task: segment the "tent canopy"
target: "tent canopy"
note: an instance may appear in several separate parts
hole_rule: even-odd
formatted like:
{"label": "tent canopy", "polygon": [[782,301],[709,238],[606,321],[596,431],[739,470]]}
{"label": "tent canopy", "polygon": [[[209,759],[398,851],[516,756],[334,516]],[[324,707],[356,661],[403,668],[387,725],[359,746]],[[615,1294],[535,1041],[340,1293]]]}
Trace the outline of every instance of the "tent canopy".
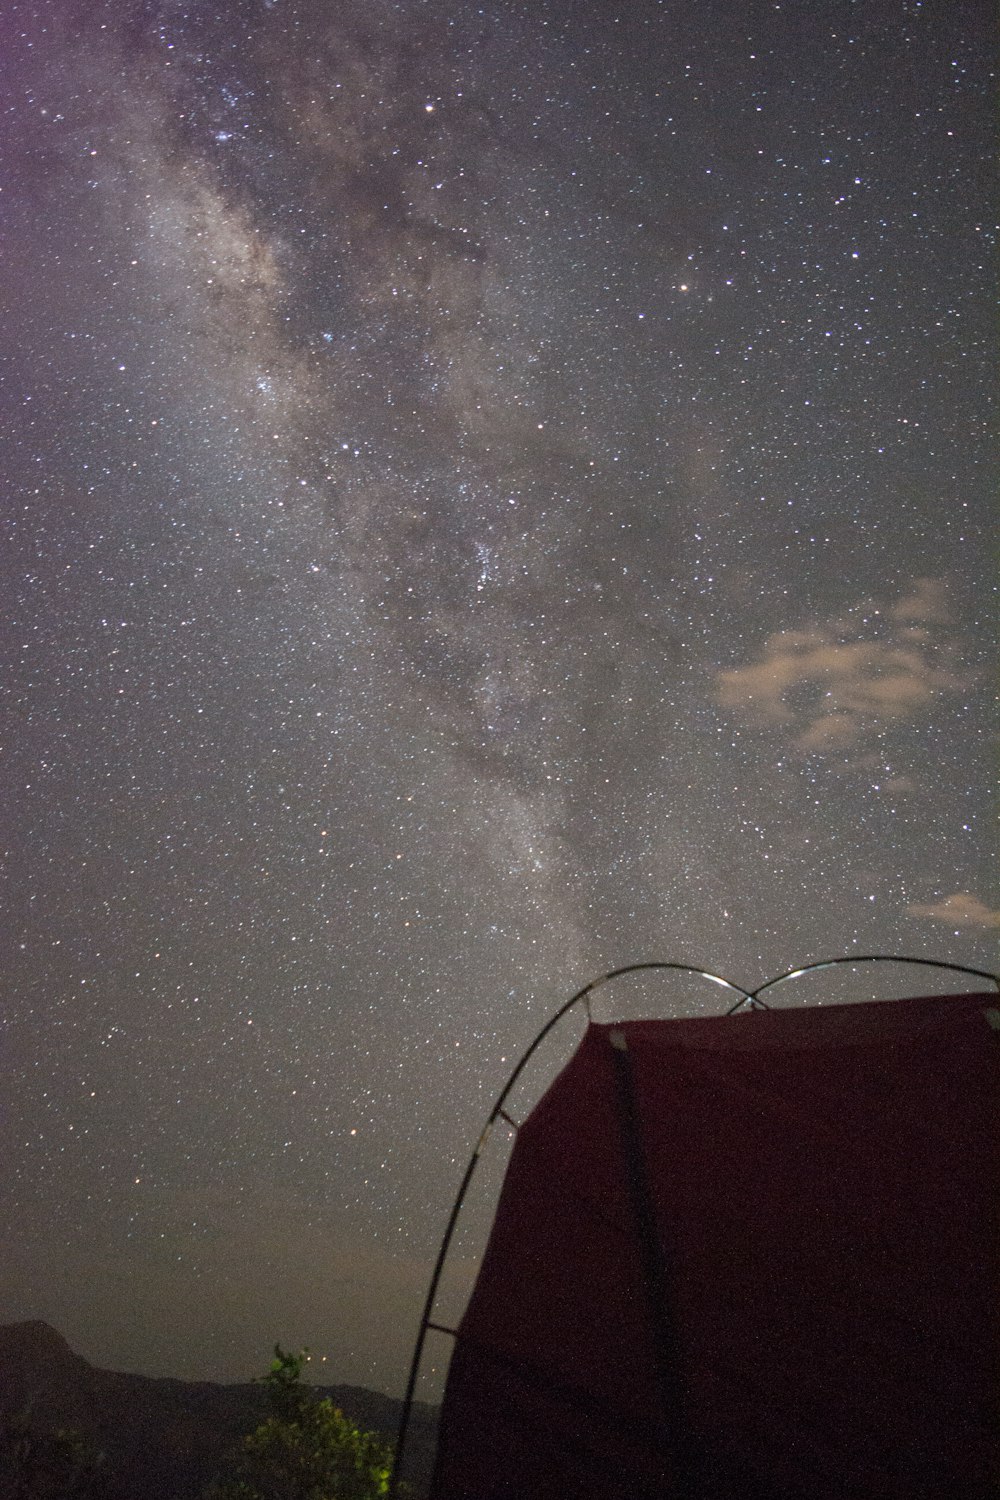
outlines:
{"label": "tent canopy", "polygon": [[458,1333],[444,1401],[433,1500],[663,1500],[668,1497],[757,1500],[882,1500],[993,1495],[998,1286],[997,995],[966,995],[753,1012],[726,1018],[591,1024],[576,1054],[518,1132],[481,1273]]}

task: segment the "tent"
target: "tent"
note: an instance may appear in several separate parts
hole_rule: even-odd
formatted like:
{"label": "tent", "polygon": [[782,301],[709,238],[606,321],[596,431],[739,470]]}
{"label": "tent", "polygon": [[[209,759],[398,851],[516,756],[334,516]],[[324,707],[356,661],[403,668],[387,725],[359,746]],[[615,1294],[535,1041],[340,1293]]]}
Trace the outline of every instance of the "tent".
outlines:
{"label": "tent", "polygon": [[479,1278],[458,1330],[445,1394],[431,1500],[664,1500],[846,1500],[982,1500],[997,1494],[999,1159],[996,1103],[1000,1010],[996,994],[962,994],[886,1002],[749,1010],[725,1017],[590,1024],[578,1050],[518,1131]]}

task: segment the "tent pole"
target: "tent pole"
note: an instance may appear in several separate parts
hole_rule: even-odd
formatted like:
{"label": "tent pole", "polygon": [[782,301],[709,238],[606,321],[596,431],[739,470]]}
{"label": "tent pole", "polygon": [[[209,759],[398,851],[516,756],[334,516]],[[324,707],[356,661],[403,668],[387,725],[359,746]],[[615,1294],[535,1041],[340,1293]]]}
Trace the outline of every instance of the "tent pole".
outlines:
{"label": "tent pole", "polygon": [[741,1004],[751,999],[749,992],[722,977],[688,964],[670,961],[648,961],[624,966],[603,974],[580,989],[554,1013],[538,1032],[510,1074],[488,1118],[486,1126],[474,1150],[458,1190],[439,1250],[425,1302],[407,1381],[388,1489],[389,1500],[395,1500],[403,1471],[406,1442],[427,1332],[430,1325],[442,1272],[465,1198],[490,1132],[516,1082],[530,1059],[544,1039],[567,1013],[582,1001],[589,1021],[591,1017],[589,997],[599,989],[624,976],[647,971],[675,971],[700,976],[740,996]]}
{"label": "tent pole", "polygon": [[663,1489],[681,1500],[696,1500],[700,1493],[698,1444],[689,1418],[676,1319],[671,1312],[668,1258],[658,1228],[641,1132],[641,1124],[634,1075],[625,1032],[617,1028],[608,1032],[613,1054],[624,1157],[631,1201],[641,1247],[642,1269],[652,1333],[655,1372],[659,1393],[662,1423],[661,1446],[670,1470],[662,1475]]}

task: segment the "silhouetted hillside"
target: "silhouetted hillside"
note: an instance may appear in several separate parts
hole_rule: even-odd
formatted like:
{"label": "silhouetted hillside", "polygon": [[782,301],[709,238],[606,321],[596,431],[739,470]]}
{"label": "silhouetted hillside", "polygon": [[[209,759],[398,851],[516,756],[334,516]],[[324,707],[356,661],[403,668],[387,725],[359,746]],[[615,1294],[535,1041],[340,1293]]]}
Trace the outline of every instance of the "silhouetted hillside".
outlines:
{"label": "silhouetted hillside", "polygon": [[[73,1428],[93,1439],[105,1455],[103,1491],[110,1500],[193,1500],[217,1472],[232,1448],[267,1412],[266,1394],[256,1384],[229,1385],[140,1376],[98,1369],[73,1352],[61,1335],[42,1321],[0,1325],[0,1424],[27,1412],[32,1430],[42,1432]],[[328,1396],[358,1425],[394,1439],[402,1403],[359,1386],[314,1387],[318,1396]],[[429,1475],[438,1409],[420,1404],[414,1410],[408,1443],[407,1475],[419,1488]],[[5,1500],[4,1476],[0,1475],[0,1500]]]}

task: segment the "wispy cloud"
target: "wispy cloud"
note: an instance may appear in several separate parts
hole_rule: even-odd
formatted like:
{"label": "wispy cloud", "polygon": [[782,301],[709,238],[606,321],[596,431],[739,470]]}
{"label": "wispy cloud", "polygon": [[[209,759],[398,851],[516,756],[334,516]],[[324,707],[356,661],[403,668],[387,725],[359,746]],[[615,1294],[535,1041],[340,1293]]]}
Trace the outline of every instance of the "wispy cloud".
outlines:
{"label": "wispy cloud", "polygon": [[859,604],[841,617],[775,633],[768,638],[760,658],[743,666],[719,671],[716,680],[717,703],[752,722],[788,728],[793,746],[802,751],[833,750],[856,745],[889,722],[915,719],[928,712],[943,695],[963,691],[970,683],[947,630],[949,615],[943,581],[921,577],[906,596],[890,605]]}
{"label": "wispy cloud", "polygon": [[953,927],[1000,927],[1000,909],[991,909],[977,896],[968,892],[957,892],[930,903],[911,904],[907,909],[910,915],[946,922]]}
{"label": "wispy cloud", "polygon": [[922,624],[936,623],[945,624],[950,623],[951,615],[948,604],[944,580],[928,577],[922,577],[914,580],[911,592],[888,610],[893,619],[904,621],[916,621]]}

